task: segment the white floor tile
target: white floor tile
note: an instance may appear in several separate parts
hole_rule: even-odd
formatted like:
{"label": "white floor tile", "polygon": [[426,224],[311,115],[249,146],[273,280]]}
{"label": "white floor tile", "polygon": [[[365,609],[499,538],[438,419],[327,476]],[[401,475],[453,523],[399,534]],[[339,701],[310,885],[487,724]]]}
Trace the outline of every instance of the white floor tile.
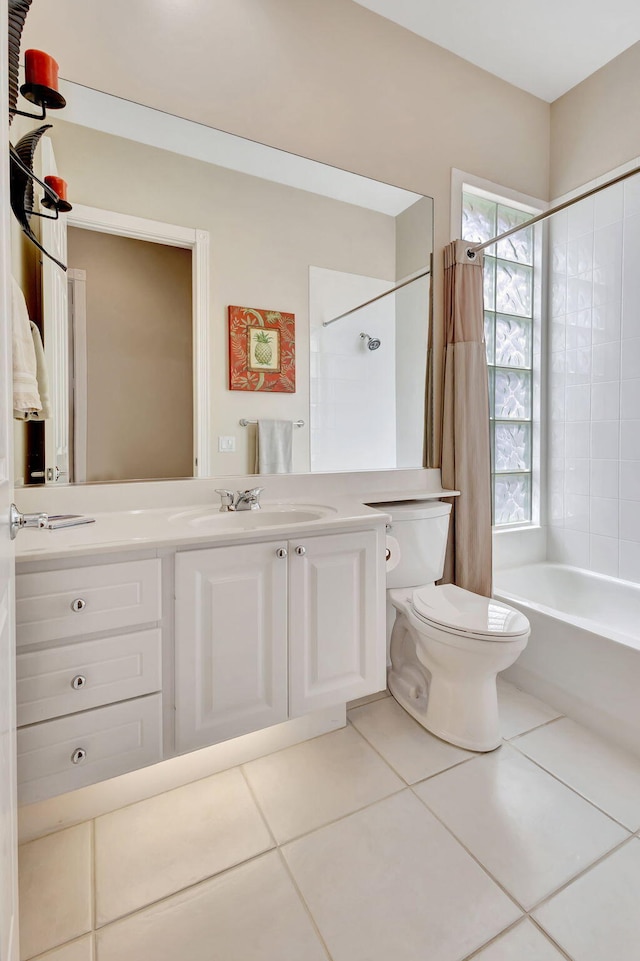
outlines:
{"label": "white floor tile", "polygon": [[32,961],[92,961],[93,957],[93,950],[92,945],[93,939],[91,934],[76,941],[64,945],[45,954],[40,955]]}
{"label": "white floor tile", "polygon": [[504,739],[508,739],[524,733],[561,716],[562,714],[538,699],[505,681],[498,679],[497,685],[501,733]]}
{"label": "white floor tile", "polygon": [[244,769],[258,801],[278,842],[289,840],[402,789],[405,785],[356,731],[348,727],[246,764]]}
{"label": "white floor tile", "polygon": [[555,723],[528,734],[516,742],[517,748],[579,793],[634,832],[640,828],[640,760],[632,755],[611,744],[567,718],[563,718]]}
{"label": "white floor tile", "polygon": [[416,722],[391,696],[351,711],[348,715],[350,721],[406,782],[414,783],[446,769],[474,755],[434,737]]}
{"label": "white floor tile", "polygon": [[87,822],[30,842],[20,846],[19,853],[20,958],[24,961],[89,932],[92,926],[92,906],[91,823]]}
{"label": "white floor tile", "polygon": [[100,817],[95,823],[97,925],[101,925],[167,896],[273,847],[273,842],[239,768],[233,769],[190,784]]}
{"label": "white floor tile", "polygon": [[564,961],[564,957],[536,927],[532,922],[527,919],[505,934],[500,936],[497,940],[473,957],[473,961]]}
{"label": "white floor tile", "polygon": [[535,917],[564,950],[576,961],[635,961],[640,955],[640,917],[639,902],[640,880],[640,840],[634,839],[595,867],[535,911]]}
{"label": "white floor tile", "polygon": [[527,909],[558,888],[629,835],[626,831],[573,792],[507,745],[497,751],[454,768],[415,787],[415,792],[510,893]]}
{"label": "white floor tile", "polygon": [[97,961],[252,961],[328,961],[325,950],[278,854],[272,852],[102,929],[97,934]]}
{"label": "white floor tile", "polygon": [[459,961],[518,918],[519,910],[408,790],[290,843],[282,850],[334,961]]}

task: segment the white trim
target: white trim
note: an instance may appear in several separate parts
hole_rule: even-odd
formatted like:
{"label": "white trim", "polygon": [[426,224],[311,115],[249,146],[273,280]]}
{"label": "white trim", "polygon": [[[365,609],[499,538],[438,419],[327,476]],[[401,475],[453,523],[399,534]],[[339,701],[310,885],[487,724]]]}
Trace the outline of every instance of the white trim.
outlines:
{"label": "white trim", "polygon": [[78,204],[66,217],[69,226],[192,250],[193,371],[194,405],[193,427],[194,433],[194,476],[210,476],[212,472],[211,449],[211,371],[209,317],[209,231],[175,225]]}
{"label": "white trim", "polygon": [[69,269],[67,274],[68,286],[74,291],[69,299],[70,314],[73,318],[71,328],[73,359],[73,431],[74,435],[73,456],[73,483],[86,483],[87,447],[87,407],[88,399],[87,378],[86,297],[86,271],[82,269]]}

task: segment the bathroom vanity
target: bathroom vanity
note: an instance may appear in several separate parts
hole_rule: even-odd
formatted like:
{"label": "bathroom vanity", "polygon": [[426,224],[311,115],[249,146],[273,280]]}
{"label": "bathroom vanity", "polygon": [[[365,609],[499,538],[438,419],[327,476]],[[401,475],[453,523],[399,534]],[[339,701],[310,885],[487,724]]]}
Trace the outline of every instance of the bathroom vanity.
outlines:
{"label": "bathroom vanity", "polygon": [[385,687],[385,514],[346,498],[327,505],[265,505],[265,511],[225,515],[210,507],[115,512],[96,515],[96,524],[56,531],[26,531],[19,535],[16,584],[17,622],[18,779],[21,803],[33,803],[146,765],[373,693]]}

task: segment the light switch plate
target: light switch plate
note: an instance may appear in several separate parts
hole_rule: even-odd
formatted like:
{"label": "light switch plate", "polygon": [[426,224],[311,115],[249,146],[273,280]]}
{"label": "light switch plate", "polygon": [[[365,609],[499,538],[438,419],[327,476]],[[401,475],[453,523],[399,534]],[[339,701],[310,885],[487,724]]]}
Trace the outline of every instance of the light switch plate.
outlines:
{"label": "light switch plate", "polygon": [[232,435],[223,436],[218,436],[218,452],[222,453],[225,452],[235,452],[236,448],[236,438]]}

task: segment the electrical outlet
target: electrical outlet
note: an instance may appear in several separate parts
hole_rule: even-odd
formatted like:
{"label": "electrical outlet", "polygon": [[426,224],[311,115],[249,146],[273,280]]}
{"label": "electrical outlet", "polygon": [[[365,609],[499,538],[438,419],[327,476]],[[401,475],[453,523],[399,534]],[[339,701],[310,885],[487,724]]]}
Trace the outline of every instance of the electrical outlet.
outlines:
{"label": "electrical outlet", "polygon": [[218,452],[223,453],[228,453],[235,452],[236,448],[236,438],[232,435],[227,436],[218,436]]}

